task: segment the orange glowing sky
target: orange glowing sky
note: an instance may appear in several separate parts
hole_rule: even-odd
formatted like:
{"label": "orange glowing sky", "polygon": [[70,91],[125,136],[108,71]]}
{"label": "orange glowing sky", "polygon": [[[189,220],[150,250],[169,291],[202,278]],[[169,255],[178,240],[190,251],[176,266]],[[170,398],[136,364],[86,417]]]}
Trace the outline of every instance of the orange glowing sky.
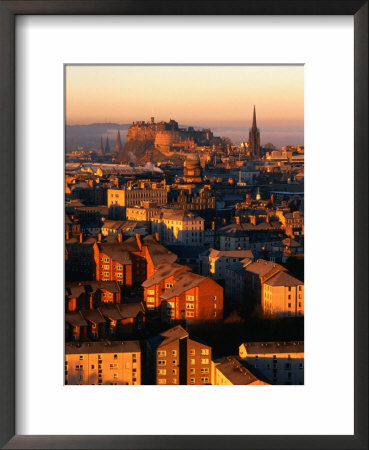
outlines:
{"label": "orange glowing sky", "polygon": [[197,66],[124,65],[120,66],[66,66],[66,124],[83,124],[101,122],[128,123],[138,120],[148,120],[153,113],[156,121],[175,119],[182,125],[206,126],[223,128],[234,127],[247,127],[251,125],[253,104],[256,105],[257,121],[262,134],[262,142],[267,139],[268,135],[288,138],[288,133],[296,134],[303,143],[304,102],[304,66],[286,66],[257,65],[251,66],[229,65]]}

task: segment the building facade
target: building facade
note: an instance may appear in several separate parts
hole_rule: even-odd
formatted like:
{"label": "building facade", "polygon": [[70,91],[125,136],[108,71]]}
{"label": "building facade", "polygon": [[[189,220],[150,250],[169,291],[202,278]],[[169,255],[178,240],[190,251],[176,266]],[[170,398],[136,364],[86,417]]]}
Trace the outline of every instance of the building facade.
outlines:
{"label": "building facade", "polygon": [[141,351],[139,341],[114,341],[112,342],[89,342],[78,344],[66,344],[65,349],[65,384],[72,385],[137,385],[141,384]]}

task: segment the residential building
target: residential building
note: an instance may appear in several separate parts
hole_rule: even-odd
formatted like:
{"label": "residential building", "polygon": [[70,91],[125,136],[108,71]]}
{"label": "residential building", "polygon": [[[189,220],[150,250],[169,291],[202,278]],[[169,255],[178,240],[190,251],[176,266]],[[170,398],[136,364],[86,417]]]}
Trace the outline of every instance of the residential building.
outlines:
{"label": "residential building", "polygon": [[181,320],[192,321],[200,321],[221,320],[223,316],[223,287],[211,279],[189,271],[183,271],[174,277],[173,286],[166,289],[160,296],[162,307],[162,320],[172,322]]}
{"label": "residential building", "polygon": [[254,258],[253,254],[251,250],[232,250],[222,251],[214,249],[210,249],[208,257],[208,268],[210,277],[216,280],[224,280],[226,276],[226,268],[230,265],[234,263],[238,262],[246,258],[253,260]]}
{"label": "residential building", "polygon": [[263,284],[263,291],[262,308],[264,315],[293,316],[304,316],[304,283],[286,272],[281,271],[266,280]]}
{"label": "residential building", "polygon": [[276,263],[262,259],[258,259],[258,260],[248,265],[245,269],[246,302],[249,307],[255,307],[262,308],[262,304],[264,297],[264,283],[275,274],[282,271],[287,271],[284,267]]}
{"label": "residential building", "polygon": [[260,378],[242,363],[240,359],[236,356],[228,356],[213,362],[213,385],[269,385],[269,383]]}
{"label": "residential building", "polygon": [[148,188],[126,188],[121,189],[108,189],[107,196],[107,204],[109,208],[112,206],[124,207],[128,207],[141,206],[142,202],[155,202],[159,206],[167,204],[167,190],[163,188],[158,188],[154,189]]}
{"label": "residential building", "polygon": [[112,342],[89,342],[78,344],[67,343],[65,347],[65,384],[72,385],[137,385],[141,384],[141,351],[139,341],[114,341]]}
{"label": "residential building", "polygon": [[211,366],[212,352],[211,347],[200,341],[190,338],[188,332],[184,330],[181,326],[177,326],[164,332],[157,336],[147,340],[148,367],[150,367],[154,375],[154,384],[161,385],[205,385],[212,384],[211,375]]}
{"label": "residential building", "polygon": [[245,271],[246,267],[251,264],[253,260],[249,258],[245,258],[240,261],[231,264],[225,268],[225,297],[230,300],[235,301],[242,304],[245,300],[246,294]]}
{"label": "residential building", "polygon": [[167,209],[162,209],[150,219],[152,228],[152,233],[158,233],[161,241],[164,245],[167,244],[180,243],[188,245],[202,246],[204,241],[204,219],[187,210]]}
{"label": "residential building", "polygon": [[287,212],[283,210],[277,210],[276,213],[279,219],[286,234],[293,239],[297,237],[300,237],[304,235],[304,217],[299,211]]}
{"label": "residential building", "polygon": [[292,341],[290,342],[252,342],[242,343],[239,348],[239,356],[247,365],[252,370],[257,370],[269,383],[281,385],[285,384],[294,385],[299,385],[304,384],[304,341]]}

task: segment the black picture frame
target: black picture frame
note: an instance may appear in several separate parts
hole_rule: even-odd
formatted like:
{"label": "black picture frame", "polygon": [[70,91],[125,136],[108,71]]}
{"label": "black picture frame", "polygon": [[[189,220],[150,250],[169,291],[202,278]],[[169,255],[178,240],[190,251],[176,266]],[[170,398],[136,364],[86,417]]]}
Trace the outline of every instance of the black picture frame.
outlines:
{"label": "black picture frame", "polygon": [[[218,449],[222,448],[235,449],[368,449],[368,217],[368,11],[368,0],[201,0],[157,0],[153,2],[146,0],[63,0],[21,1],[0,1],[0,198],[3,209],[0,219],[1,256],[0,261],[0,349],[0,445],[8,449],[68,449],[93,449],[97,448],[126,449]],[[16,191],[15,174],[15,16],[21,14],[84,14],[88,15],[119,14],[157,15],[161,14],[218,15],[354,15],[354,61],[355,66],[354,111],[355,126],[354,133],[354,160],[355,170],[354,179],[355,201],[354,230],[355,234],[354,245],[354,308],[354,333],[355,337],[354,390],[355,411],[353,436],[257,436],[249,435],[227,436],[131,436],[15,436],[15,295],[16,289],[15,266],[15,224],[15,195]]]}

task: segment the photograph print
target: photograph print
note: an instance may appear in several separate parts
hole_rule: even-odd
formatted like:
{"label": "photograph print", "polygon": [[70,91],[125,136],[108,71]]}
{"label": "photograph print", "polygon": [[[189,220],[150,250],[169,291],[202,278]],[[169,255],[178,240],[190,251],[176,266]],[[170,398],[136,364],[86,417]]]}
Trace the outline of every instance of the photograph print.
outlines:
{"label": "photograph print", "polygon": [[65,65],[65,164],[64,168],[65,234],[65,291],[64,300],[65,344],[65,385],[304,385],[304,65]]}

